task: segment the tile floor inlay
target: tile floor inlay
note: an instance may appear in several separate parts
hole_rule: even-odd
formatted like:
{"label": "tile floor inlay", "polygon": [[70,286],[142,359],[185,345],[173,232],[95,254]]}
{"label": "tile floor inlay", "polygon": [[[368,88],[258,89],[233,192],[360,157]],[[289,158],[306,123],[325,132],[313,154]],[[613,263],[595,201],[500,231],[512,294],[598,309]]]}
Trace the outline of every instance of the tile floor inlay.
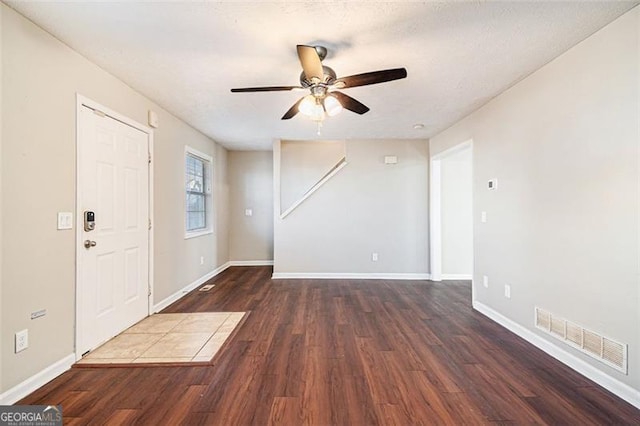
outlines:
{"label": "tile floor inlay", "polygon": [[211,360],[245,316],[246,312],[203,312],[201,313],[183,313],[155,314],[146,318],[91,352],[80,360],[78,364],[185,363],[192,362],[207,362]]}

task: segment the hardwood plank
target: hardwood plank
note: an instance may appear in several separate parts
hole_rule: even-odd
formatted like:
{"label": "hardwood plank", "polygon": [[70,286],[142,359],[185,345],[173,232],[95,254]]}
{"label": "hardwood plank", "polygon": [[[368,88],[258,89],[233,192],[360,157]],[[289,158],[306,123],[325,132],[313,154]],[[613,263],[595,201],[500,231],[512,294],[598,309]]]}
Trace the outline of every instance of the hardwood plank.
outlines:
{"label": "hardwood plank", "polygon": [[340,375],[339,382],[341,386],[337,387],[332,379],[331,384],[331,401],[340,400],[340,407],[346,407],[339,410],[332,409],[332,418],[337,424],[360,425],[370,425],[379,424],[377,414],[377,408],[368,389],[368,385],[365,377],[352,374],[353,368],[346,359],[339,360],[335,359],[331,361],[335,367],[334,374]]}
{"label": "hardwood plank", "polygon": [[133,424],[136,418],[139,414],[139,410],[124,409],[120,409],[115,411],[106,419],[105,423],[114,426],[118,425],[122,425]]}
{"label": "hardwood plank", "polygon": [[301,406],[299,398],[295,397],[274,397],[269,416],[268,423],[269,426],[294,425],[302,424],[303,419]]}
{"label": "hardwood plank", "polygon": [[330,424],[331,414],[331,407],[329,402],[331,390],[328,384],[329,371],[327,358],[323,356],[322,349],[318,346],[310,346],[305,353],[304,361],[303,383],[301,401],[303,424],[308,425],[317,425]]}
{"label": "hardwood plank", "polygon": [[271,280],[271,267],[233,267],[209,281],[217,286],[207,293],[193,291],[163,312],[252,311],[211,365],[194,367],[74,368],[23,399],[20,404],[62,404],[65,424],[303,425],[334,425],[533,424],[640,424],[640,411],[580,375],[472,309],[470,283],[465,281],[438,283],[427,281],[394,282],[387,280]]}

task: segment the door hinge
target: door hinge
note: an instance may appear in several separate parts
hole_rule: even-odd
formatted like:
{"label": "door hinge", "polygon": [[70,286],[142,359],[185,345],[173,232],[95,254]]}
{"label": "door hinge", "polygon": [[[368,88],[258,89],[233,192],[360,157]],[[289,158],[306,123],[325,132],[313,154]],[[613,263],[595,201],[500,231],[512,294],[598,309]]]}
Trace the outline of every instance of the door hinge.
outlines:
{"label": "door hinge", "polygon": [[148,221],[148,229],[151,230],[152,228],[152,223],[150,218]]}
{"label": "door hinge", "polygon": [[152,160],[151,153],[148,153],[148,162],[150,165]]}
{"label": "door hinge", "polygon": [[148,290],[148,296],[151,296],[152,294],[151,288],[149,285]]}
{"label": "door hinge", "polygon": [[105,116],[106,118],[106,114],[103,112],[97,109],[95,109],[93,110],[94,114],[95,114],[99,116],[104,118]]}

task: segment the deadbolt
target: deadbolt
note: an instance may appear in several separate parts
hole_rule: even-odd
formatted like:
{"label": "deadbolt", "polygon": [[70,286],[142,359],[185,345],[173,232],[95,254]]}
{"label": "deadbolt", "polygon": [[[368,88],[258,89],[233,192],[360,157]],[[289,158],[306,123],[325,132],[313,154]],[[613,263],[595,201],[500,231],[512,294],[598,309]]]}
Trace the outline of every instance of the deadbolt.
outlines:
{"label": "deadbolt", "polygon": [[87,232],[93,231],[95,228],[95,213],[92,211],[85,211],[84,214],[84,230]]}
{"label": "deadbolt", "polygon": [[88,249],[92,247],[95,247],[97,243],[96,242],[96,241],[89,240],[85,240],[84,243],[84,247]]}

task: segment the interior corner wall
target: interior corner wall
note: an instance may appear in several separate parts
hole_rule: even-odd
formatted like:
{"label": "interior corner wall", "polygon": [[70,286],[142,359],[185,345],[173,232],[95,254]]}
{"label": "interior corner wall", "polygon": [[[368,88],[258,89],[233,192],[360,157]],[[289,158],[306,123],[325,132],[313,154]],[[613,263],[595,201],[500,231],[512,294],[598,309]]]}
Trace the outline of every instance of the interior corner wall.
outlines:
{"label": "interior corner wall", "polygon": [[201,252],[205,257],[207,253],[213,254],[210,260],[205,259],[204,269],[197,273],[208,272],[215,268],[225,265],[230,259],[230,250],[229,243],[230,233],[229,229],[230,217],[230,192],[231,192],[229,180],[229,151],[225,148],[218,144],[215,144],[214,157],[214,206],[215,224],[213,237],[214,241],[215,253],[211,253],[209,248],[210,240],[205,239],[201,240],[203,250]]}
{"label": "interior corner wall", "polygon": [[[75,297],[75,230],[56,231],[56,214],[60,211],[75,211],[76,161],[76,92],[141,123],[146,123],[149,108],[158,113],[160,125],[154,132],[154,196],[155,304],[228,261],[226,227],[226,150],[74,51],[1,2],[2,16],[2,91],[1,198],[2,208],[1,328],[0,394],[74,353]],[[215,234],[184,240],[184,149],[185,143],[214,157],[216,173],[214,192],[218,198],[217,229]],[[29,328],[29,348],[18,354],[13,353],[13,333]],[[47,316],[30,321],[30,312],[46,308]],[[200,256],[205,257],[205,265],[200,265]]]}
{"label": "interior corner wall", "polygon": [[[474,140],[474,292],[477,304],[485,306],[558,350],[571,355],[605,376],[640,392],[640,299],[638,279],[640,205],[638,196],[639,172],[640,30],[640,8],[636,7],[508,90],[471,115],[430,140],[430,147],[433,154],[470,139]],[[627,376],[534,328],[533,320],[536,306],[620,342],[628,344],[629,363]],[[498,190],[488,191],[486,181],[498,178]],[[511,299],[504,297],[505,284],[511,285]],[[489,277],[489,288],[480,285],[483,274]],[[480,222],[481,211],[487,211],[487,223]]]}
{"label": "interior corner wall", "polygon": [[[229,151],[229,179],[230,193],[229,210],[230,214],[229,227],[229,248],[231,261],[252,262],[273,261],[273,155],[271,151]],[[251,210],[250,217],[245,214],[246,208]]]}
{"label": "interior corner wall", "polygon": [[[275,248],[274,259],[274,274],[362,274],[429,274],[428,211],[429,165],[428,144],[423,140],[347,140],[346,145],[346,166],[335,174],[284,219],[276,215],[274,231]],[[280,180],[278,168],[281,158],[274,158],[274,180]],[[388,155],[397,156],[398,164],[385,164],[383,158]],[[378,253],[378,262],[371,261],[373,252]],[[300,167],[304,167],[304,156],[300,156]],[[274,156],[279,155],[279,148],[274,146]]]}

